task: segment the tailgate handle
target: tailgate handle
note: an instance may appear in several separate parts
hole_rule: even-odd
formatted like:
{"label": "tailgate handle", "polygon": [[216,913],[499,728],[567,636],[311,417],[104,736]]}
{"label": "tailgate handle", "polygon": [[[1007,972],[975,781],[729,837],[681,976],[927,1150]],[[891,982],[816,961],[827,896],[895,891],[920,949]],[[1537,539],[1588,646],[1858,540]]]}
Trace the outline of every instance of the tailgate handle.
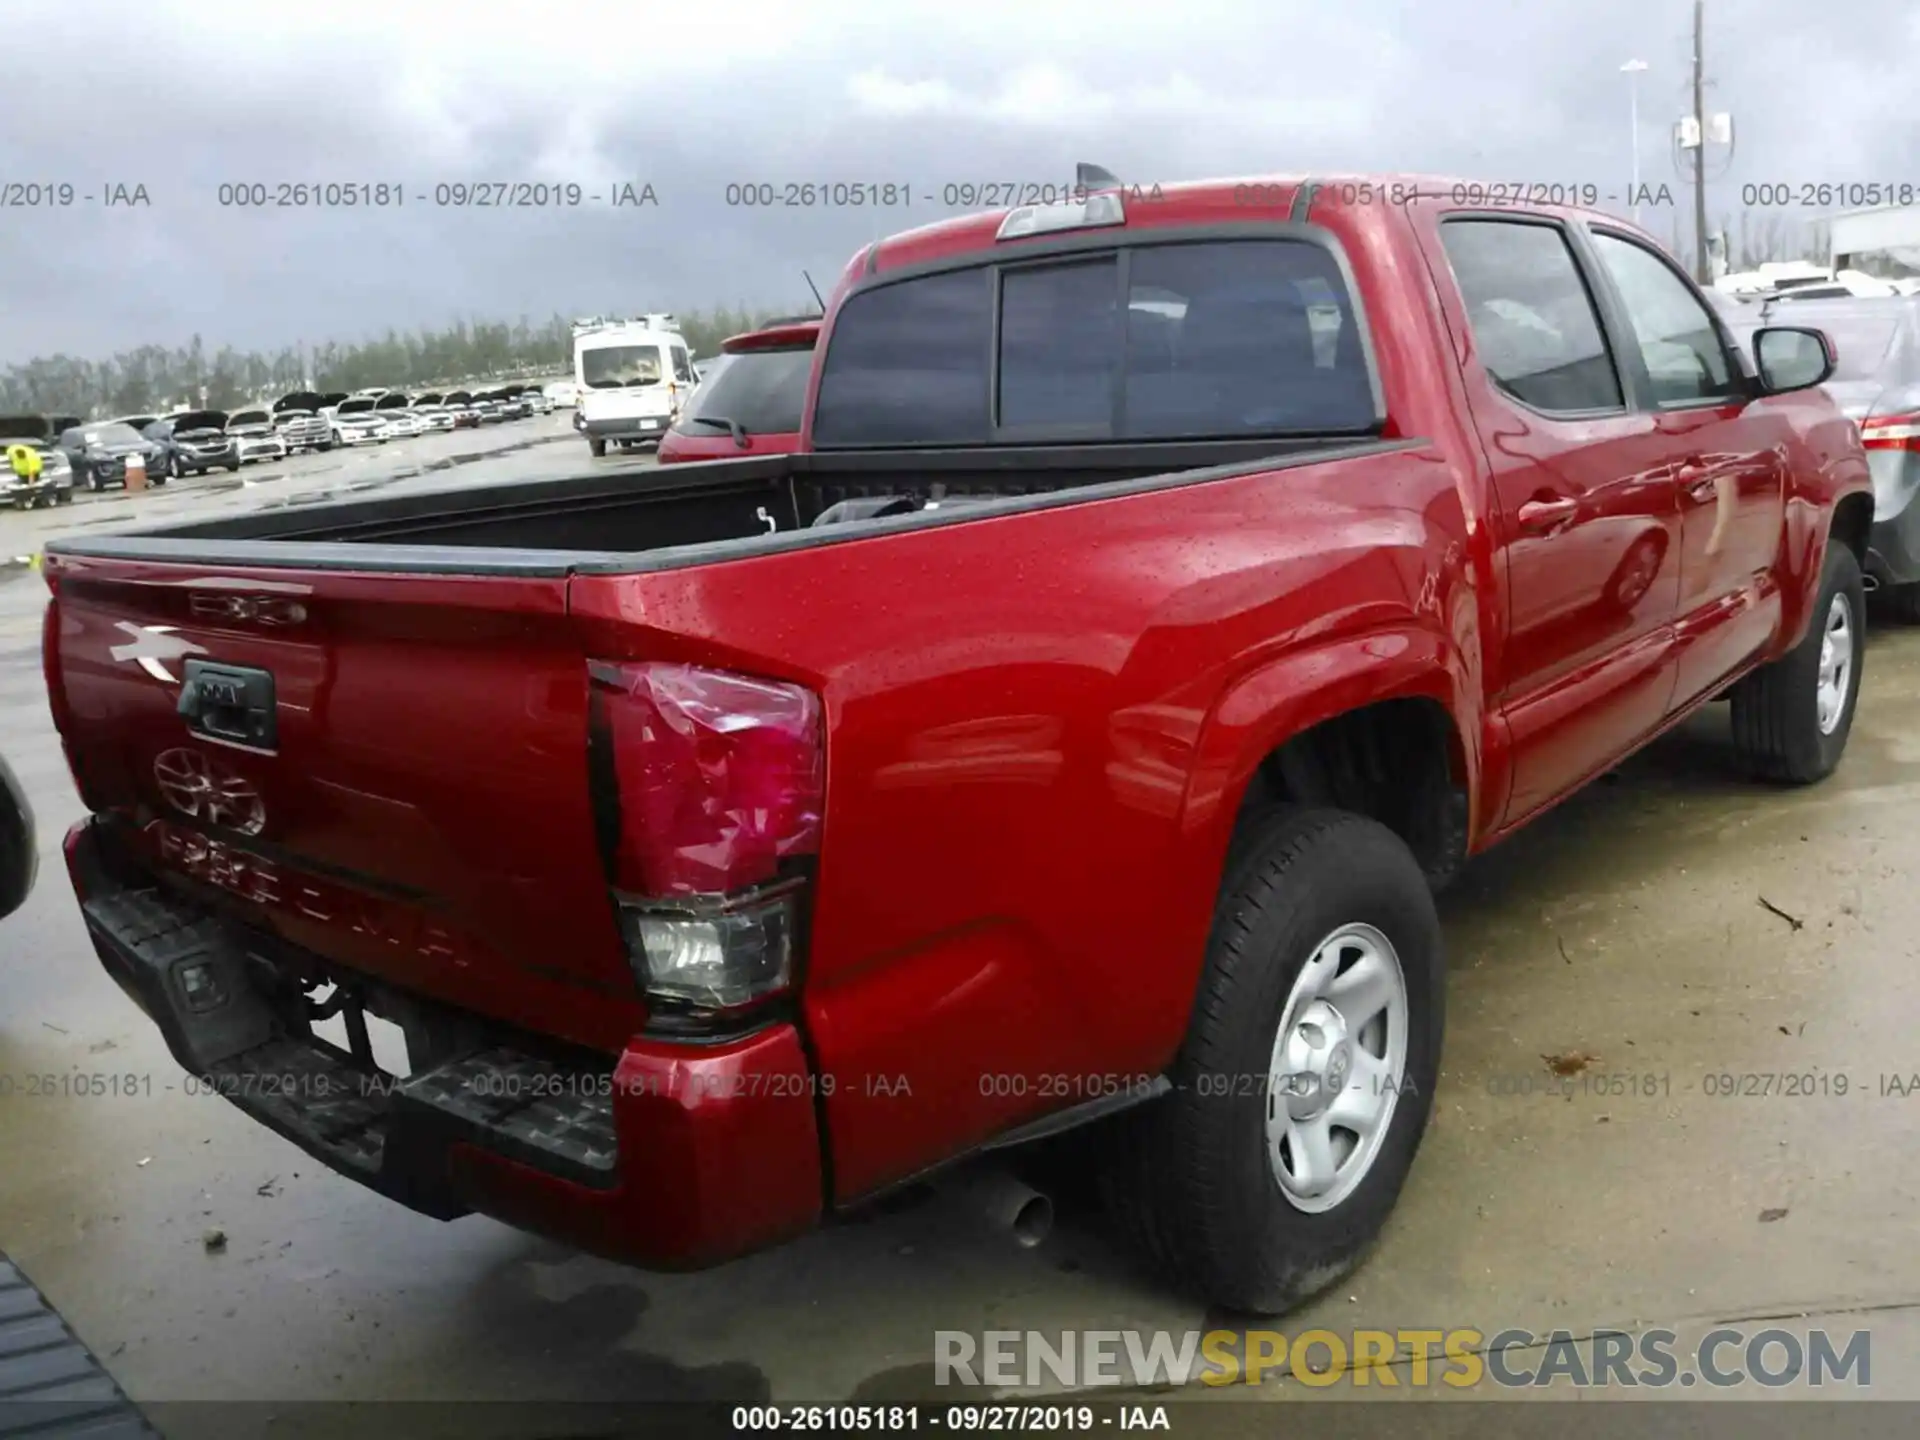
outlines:
{"label": "tailgate handle", "polygon": [[190,731],[206,738],[264,750],[277,749],[277,716],[273,675],[267,670],[188,659],[184,662],[185,676],[177,709]]}

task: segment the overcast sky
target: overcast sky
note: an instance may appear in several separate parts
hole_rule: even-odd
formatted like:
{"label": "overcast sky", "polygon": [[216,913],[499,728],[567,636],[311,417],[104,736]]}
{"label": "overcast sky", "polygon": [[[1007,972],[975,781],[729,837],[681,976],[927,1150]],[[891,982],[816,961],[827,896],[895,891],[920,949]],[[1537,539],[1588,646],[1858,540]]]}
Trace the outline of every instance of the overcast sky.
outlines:
{"label": "overcast sky", "polygon": [[[1069,180],[1075,160],[1097,161],[1130,182],[1300,170],[1423,170],[1526,181],[1592,181],[1624,194],[1631,166],[1627,58],[1641,58],[1641,159],[1646,182],[1677,184],[1667,133],[1685,107],[1691,6],[1684,0],[1503,4],[1496,0],[1019,0],[867,0],[576,0],[560,6],[341,0],[301,8],[226,0],[3,0],[10,34],[44,36],[49,63],[10,67],[0,127],[0,182],[62,182],[97,198],[62,209],[0,208],[0,362],[189,340],[262,348],[477,317],[700,309],[719,303],[806,307],[803,267],[825,288],[867,238],[953,213],[939,203],[948,183]],[[1844,11],[1787,0],[1714,0],[1708,7],[1709,108],[1735,114],[1737,153],[1710,190],[1714,216],[1738,207],[1743,182],[1920,181],[1920,114],[1904,81],[1920,38],[1920,4],[1850,0]],[[527,210],[436,207],[437,184],[576,181],[589,194],[651,183],[658,206]],[[405,204],[382,211],[223,209],[222,182],[403,181]],[[729,208],[729,183],[907,181],[914,203],[889,210]],[[148,206],[107,209],[98,198],[112,185],[145,186]],[[1645,213],[1650,229],[1668,237],[1671,212]]]}

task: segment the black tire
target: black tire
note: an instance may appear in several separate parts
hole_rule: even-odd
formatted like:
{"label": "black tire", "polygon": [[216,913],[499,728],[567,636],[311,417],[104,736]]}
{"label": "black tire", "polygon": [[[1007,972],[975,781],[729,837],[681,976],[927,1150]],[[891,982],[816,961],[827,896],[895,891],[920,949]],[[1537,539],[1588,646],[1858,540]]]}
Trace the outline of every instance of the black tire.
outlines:
{"label": "black tire", "polygon": [[[1830,542],[1824,559],[1821,581],[1807,633],[1789,653],[1748,676],[1732,691],[1732,736],[1741,758],[1759,778],[1794,784],[1810,784],[1831,774],[1843,755],[1856,709],[1862,673],[1865,603],[1864,583],[1857,559],[1844,544]],[[1851,662],[1837,723],[1829,733],[1821,730],[1816,704],[1823,642],[1834,605],[1843,596],[1849,611]]]}
{"label": "black tire", "polygon": [[238,473],[241,467],[242,462],[237,459],[225,463],[225,468],[231,473]]}
{"label": "black tire", "polygon": [[[1168,1283],[1219,1307],[1260,1314],[1282,1313],[1335,1282],[1364,1260],[1397,1200],[1429,1121],[1444,1024],[1444,950],[1433,897],[1419,863],[1398,836],[1371,819],[1340,811],[1290,808],[1277,812],[1229,862],[1186,1039],[1170,1073],[1174,1091],[1123,1117],[1103,1186],[1106,1204],[1126,1236]],[[1388,939],[1399,958],[1407,1000],[1406,1065],[1383,1140],[1357,1188],[1332,1208],[1315,1213],[1294,1206],[1275,1176],[1267,1145],[1268,1075],[1277,1033],[1295,981],[1326,938],[1353,922],[1371,925]]]}
{"label": "black tire", "polygon": [[169,479],[179,478],[185,473],[177,454],[169,454],[163,477]]}
{"label": "black tire", "polygon": [[589,438],[590,453],[595,458],[603,458],[607,450],[607,442],[603,439]]}
{"label": "black tire", "polygon": [[96,473],[90,471],[87,476],[87,484],[90,491],[98,493],[104,489],[104,483]]}
{"label": "black tire", "polygon": [[73,499],[73,493],[71,488],[57,493],[54,504],[59,505],[68,505],[72,503]]}

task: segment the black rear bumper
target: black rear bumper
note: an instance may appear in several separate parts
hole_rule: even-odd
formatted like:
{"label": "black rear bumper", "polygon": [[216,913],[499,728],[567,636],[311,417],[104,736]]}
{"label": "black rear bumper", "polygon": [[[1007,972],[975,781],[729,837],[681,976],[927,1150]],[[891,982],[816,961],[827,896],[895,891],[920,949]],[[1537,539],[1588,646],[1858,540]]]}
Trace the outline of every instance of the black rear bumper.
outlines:
{"label": "black rear bumper", "polygon": [[469,1037],[459,1045],[435,1044],[435,1062],[401,1079],[315,1035],[289,978],[287,946],[159,883],[126,876],[124,863],[104,864],[96,825],[68,852],[90,938],[107,972],[159,1026],[170,1050],[200,1089],[211,1090],[334,1169],[423,1214],[450,1220],[471,1212],[453,1184],[449,1161],[456,1146],[468,1145],[592,1189],[613,1187],[618,1159],[610,1088],[594,1071],[523,1050],[449,1011],[442,1033]]}

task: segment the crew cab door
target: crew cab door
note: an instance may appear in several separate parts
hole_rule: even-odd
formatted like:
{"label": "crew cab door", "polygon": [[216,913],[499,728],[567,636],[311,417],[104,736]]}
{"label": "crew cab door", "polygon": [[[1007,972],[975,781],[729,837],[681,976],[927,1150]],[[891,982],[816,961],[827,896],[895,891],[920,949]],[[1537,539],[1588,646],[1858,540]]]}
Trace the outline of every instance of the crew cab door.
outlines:
{"label": "crew cab door", "polygon": [[1502,823],[1516,821],[1570,790],[1646,737],[1667,714],[1673,683],[1673,626],[1678,602],[1681,525],[1675,485],[1675,445],[1654,416],[1633,407],[1580,237],[1568,222],[1523,212],[1435,213],[1416,206],[1465,380],[1470,410],[1489,467],[1494,548],[1504,562],[1508,632],[1497,671],[1488,675],[1491,705],[1507,722],[1512,744],[1512,783]]}
{"label": "crew cab door", "polygon": [[1676,630],[1677,683],[1669,704],[1677,710],[1714,688],[1768,644],[1781,619],[1782,601],[1775,570],[1784,526],[1785,458],[1792,435],[1785,417],[1753,403],[1755,392],[1710,306],[1665,255],[1626,233],[1590,226],[1591,245],[1629,331],[1618,348],[1641,407],[1653,415],[1659,432],[1675,450],[1682,533]]}

